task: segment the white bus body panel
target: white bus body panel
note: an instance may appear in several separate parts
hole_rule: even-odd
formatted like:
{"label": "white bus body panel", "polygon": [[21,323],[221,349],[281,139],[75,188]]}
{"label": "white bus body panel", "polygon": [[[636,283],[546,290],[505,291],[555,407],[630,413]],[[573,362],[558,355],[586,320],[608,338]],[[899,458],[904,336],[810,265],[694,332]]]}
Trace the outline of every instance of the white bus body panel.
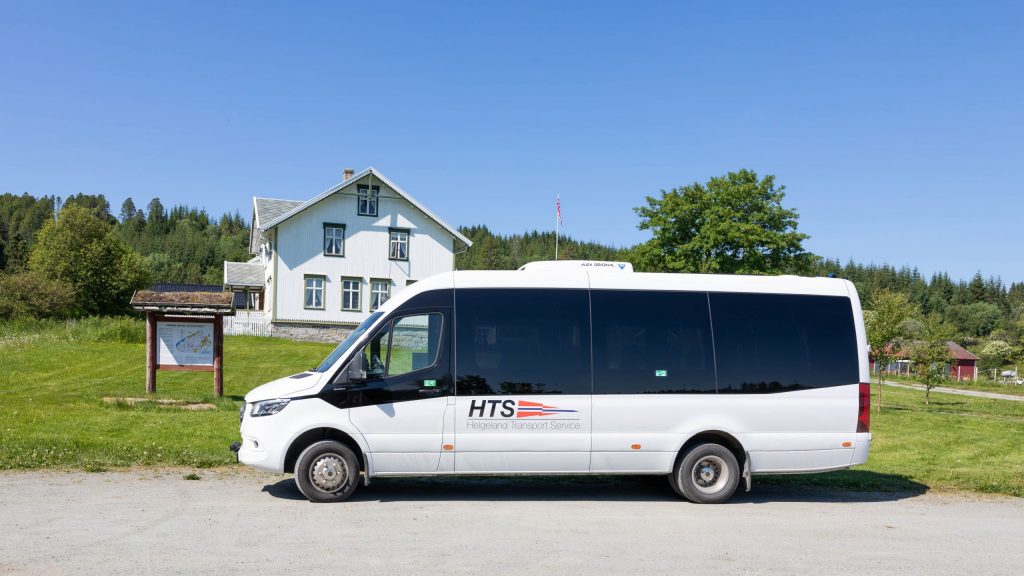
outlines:
{"label": "white bus body panel", "polygon": [[[351,436],[366,456],[369,475],[519,473],[670,473],[682,445],[697,433],[712,431],[727,433],[737,439],[749,455],[751,473],[799,473],[843,468],[866,462],[871,434],[855,432],[858,413],[859,383],[842,386],[765,394],[687,394],[450,396],[341,410],[315,397],[294,401],[277,415],[255,418],[244,415],[239,461],[266,471],[283,472],[288,446],[304,432],[317,428],[333,428]],[[562,272],[544,269],[544,274],[526,271],[469,271],[439,274],[410,286],[384,305],[379,325],[398,306],[423,291],[448,288],[568,288],[766,293],[840,296],[851,298],[858,345],[860,382],[869,382],[866,336],[859,297],[849,281],[819,278],[678,274],[590,273],[578,269]],[[526,400],[574,410],[571,427],[528,427],[545,419],[504,419],[524,426],[489,428],[468,415],[473,400]],[[322,375],[312,393],[326,385],[330,375],[347,364],[351,350]],[[268,398],[253,394],[246,395],[249,402]],[[376,327],[351,349],[359,349]],[[457,351],[453,350],[453,372],[458,364]]]}
{"label": "white bus body panel", "polygon": [[438,471],[442,446],[442,435],[444,428],[444,418],[448,403],[448,397],[441,397],[345,409],[354,428],[362,433],[369,451],[373,456],[373,473],[432,473]]}
{"label": "white bus body panel", "polygon": [[[591,470],[595,472],[669,473],[681,448],[690,437],[702,432],[713,431],[723,432],[736,438],[750,455],[752,472],[774,472],[803,468],[814,469],[850,465],[856,436],[854,432],[857,415],[858,385],[852,385],[801,391],[765,394],[597,395],[593,395],[593,450]],[[820,451],[827,464],[807,459],[815,451]],[[842,442],[850,442],[850,448],[842,448]]]}
{"label": "white bus body panel", "polygon": [[370,454],[369,447],[363,435],[349,421],[348,410],[339,409],[317,398],[308,398],[292,402],[280,412],[271,416],[253,417],[248,413],[248,405],[241,424],[242,445],[237,455],[240,462],[262,470],[273,472],[283,472],[287,452],[293,441],[307,431],[322,428],[331,428],[346,433],[355,440],[364,454]]}
{"label": "white bus body panel", "polygon": [[[455,446],[455,472],[467,473],[533,472],[544,473],[581,473],[590,471],[591,420],[591,395],[512,395],[458,397],[456,401]],[[562,410],[573,410],[551,417],[496,418],[491,415],[490,407],[495,406],[497,411],[503,401],[536,403]],[[469,412],[473,402],[486,404],[481,417],[472,417]]]}

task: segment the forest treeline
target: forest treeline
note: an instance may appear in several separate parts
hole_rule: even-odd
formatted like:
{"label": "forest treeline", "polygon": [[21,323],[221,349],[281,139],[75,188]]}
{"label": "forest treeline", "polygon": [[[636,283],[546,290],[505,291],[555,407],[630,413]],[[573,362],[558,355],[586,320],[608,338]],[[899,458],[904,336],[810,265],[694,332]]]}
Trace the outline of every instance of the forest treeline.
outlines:
{"label": "forest treeline", "polygon": [[[150,200],[143,209],[128,198],[115,214],[103,195],[76,195],[64,199],[6,194],[0,195],[0,274],[25,269],[36,234],[47,221],[54,219],[55,207],[75,205],[86,209],[113,228],[122,240],[142,258],[150,282],[221,284],[224,260],[243,261],[251,257],[248,252],[249,223],[237,212],[213,218],[205,210],[179,205],[166,208],[158,197]],[[959,337],[968,342],[988,337],[1024,342],[1024,283],[1005,284],[998,276],[984,276],[980,271],[970,279],[954,279],[942,272],[925,277],[915,268],[847,262],[812,256],[796,260],[800,268],[774,271],[815,276],[833,275],[853,281],[868,308],[874,294],[883,289],[902,293],[925,314],[938,313],[956,328]],[[530,261],[554,258],[555,233],[535,231],[518,234],[494,234],[485,224],[459,228],[475,244],[454,259],[457,269],[515,269]],[[559,241],[559,259],[616,260],[633,262],[638,271],[653,271],[640,246],[616,247],[594,242],[582,242],[563,235]]]}
{"label": "forest treeline", "polygon": [[[1024,338],[1024,282],[1005,284],[999,276],[985,276],[979,271],[969,280],[953,279],[944,271],[925,277],[915,268],[849,262],[843,265],[839,260],[811,256],[799,269],[778,271],[781,273],[797,273],[809,276],[834,276],[852,281],[866,307],[870,307],[873,295],[882,290],[904,293],[922,314],[939,313],[956,328],[960,340],[970,343],[993,335],[999,339],[1013,341]],[[472,248],[456,257],[456,267],[460,269],[516,269],[529,261],[553,259],[554,233],[534,231],[522,234],[495,235],[485,226],[460,227],[460,231],[475,243]],[[617,248],[592,242],[580,242],[564,236],[559,240],[559,258],[566,259],[618,260],[633,262],[637,271],[654,271],[637,264],[643,260],[636,253],[637,247]]]}
{"label": "forest treeline", "polygon": [[151,199],[143,209],[136,206],[132,198],[126,199],[115,216],[104,195],[74,195],[63,200],[52,196],[35,198],[27,194],[20,195],[4,194],[0,196],[0,271],[25,269],[36,233],[55,216],[55,207],[78,206],[88,209],[97,217],[112,226],[129,247],[141,256],[153,282],[221,284],[223,280],[223,261],[246,261],[251,257],[248,252],[249,225],[238,212],[213,218],[204,210],[180,205],[166,208],[158,197]]}

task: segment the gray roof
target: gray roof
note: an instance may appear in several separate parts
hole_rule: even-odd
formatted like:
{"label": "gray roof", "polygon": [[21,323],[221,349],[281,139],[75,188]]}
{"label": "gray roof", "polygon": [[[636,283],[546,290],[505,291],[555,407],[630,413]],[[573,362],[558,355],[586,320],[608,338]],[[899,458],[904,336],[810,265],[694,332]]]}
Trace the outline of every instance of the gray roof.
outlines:
{"label": "gray roof", "polygon": [[256,197],[254,202],[256,217],[261,227],[270,222],[275,220],[303,203],[302,201],[262,198]]}
{"label": "gray roof", "polygon": [[258,241],[260,232],[265,229],[265,224],[280,217],[304,202],[301,201],[253,197],[253,220],[250,232],[250,253],[256,254],[258,247]]}
{"label": "gray roof", "polygon": [[262,287],[264,283],[264,270],[262,265],[257,263],[227,262],[224,263],[224,286],[258,286]]}

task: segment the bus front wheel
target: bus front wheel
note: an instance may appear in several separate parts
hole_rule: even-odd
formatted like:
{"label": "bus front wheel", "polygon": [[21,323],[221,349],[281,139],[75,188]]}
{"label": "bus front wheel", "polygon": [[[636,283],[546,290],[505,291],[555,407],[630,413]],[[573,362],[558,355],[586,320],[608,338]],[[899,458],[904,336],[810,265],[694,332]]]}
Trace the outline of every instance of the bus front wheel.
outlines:
{"label": "bus front wheel", "polygon": [[346,500],[357,488],[360,477],[358,458],[350,448],[339,442],[328,440],[314,443],[303,451],[296,462],[294,473],[296,483],[301,493],[313,502],[334,502]]}
{"label": "bus front wheel", "polygon": [[722,445],[711,443],[695,445],[687,450],[678,461],[669,480],[676,492],[692,502],[701,504],[720,503],[729,499],[734,493],[739,483],[740,473],[738,462],[730,450]]}

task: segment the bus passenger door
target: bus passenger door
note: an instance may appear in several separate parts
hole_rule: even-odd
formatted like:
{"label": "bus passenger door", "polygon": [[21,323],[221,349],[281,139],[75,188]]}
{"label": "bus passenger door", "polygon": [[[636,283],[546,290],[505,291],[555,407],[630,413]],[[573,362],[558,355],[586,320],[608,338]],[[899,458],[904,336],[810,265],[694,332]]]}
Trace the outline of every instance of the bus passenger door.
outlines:
{"label": "bus passenger door", "polygon": [[480,288],[456,289],[456,338],[455,465],[456,473],[588,472],[591,444],[591,411],[589,298],[586,289]]}

